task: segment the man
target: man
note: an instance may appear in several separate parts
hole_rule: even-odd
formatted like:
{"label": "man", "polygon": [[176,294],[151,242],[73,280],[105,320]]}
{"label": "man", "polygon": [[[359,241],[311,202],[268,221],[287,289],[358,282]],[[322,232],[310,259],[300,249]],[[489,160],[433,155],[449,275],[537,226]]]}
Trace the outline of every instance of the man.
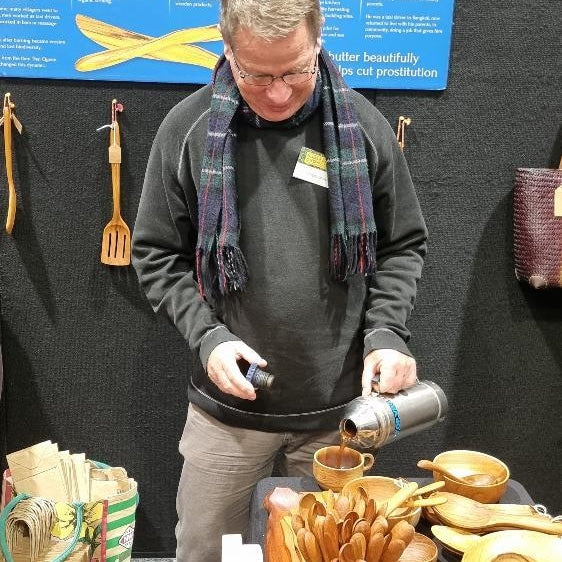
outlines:
{"label": "man", "polygon": [[[373,376],[380,375],[379,391],[395,392],[416,382],[416,365],[406,345],[409,334],[405,325],[411,313],[425,253],[426,230],[407,167],[389,124],[366,99],[346,87],[320,42],[322,18],[318,0],[222,0],[221,17],[224,53],[215,70],[212,85],[204,87],[173,108],[160,127],[151,152],[134,233],[133,262],[150,303],[172,320],[201,361],[189,378],[187,423],[179,447],[185,460],[178,491],[177,561],[184,562],[212,562],[220,559],[220,535],[243,532],[247,525],[249,497],[257,480],[270,475],[275,459],[280,457],[280,469],[289,474],[310,474],[314,450],[339,441],[338,425],[345,404],[362,393],[370,393]],[[241,371],[242,362],[258,364],[276,376],[270,390],[255,390]]]}

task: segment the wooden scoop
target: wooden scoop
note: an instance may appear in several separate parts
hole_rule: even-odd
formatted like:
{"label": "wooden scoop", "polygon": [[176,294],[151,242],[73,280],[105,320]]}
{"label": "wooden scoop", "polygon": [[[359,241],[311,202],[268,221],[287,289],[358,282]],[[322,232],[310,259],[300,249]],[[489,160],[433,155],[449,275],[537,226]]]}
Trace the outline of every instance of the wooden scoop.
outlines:
{"label": "wooden scoop", "polygon": [[334,508],[337,515],[340,520],[343,520],[348,512],[350,511],[351,507],[350,502],[348,497],[340,493],[335,500]]}
{"label": "wooden scoop", "polygon": [[385,538],[383,534],[378,532],[372,535],[368,543],[366,553],[366,562],[379,562],[382,553],[385,546]]}
{"label": "wooden scoop", "polygon": [[432,526],[432,534],[448,548],[459,553],[464,553],[463,562],[477,562],[483,560],[525,561],[530,562],[552,560],[562,560],[562,538],[555,537],[534,531],[522,530],[509,530],[493,532],[482,537],[471,534],[466,534],[462,531],[443,526]]}
{"label": "wooden scoop", "polygon": [[426,470],[431,470],[439,473],[456,482],[463,483],[461,484],[477,485],[482,486],[495,484],[497,480],[495,477],[489,474],[480,473],[476,473],[461,477],[450,471],[440,465],[428,460],[420,460],[417,464],[418,467]]}
{"label": "wooden scoop", "polygon": [[337,559],[339,555],[339,539],[337,526],[335,518],[331,513],[327,513],[326,517],[325,517],[323,529],[324,543],[329,560]]}
{"label": "wooden scoop", "polygon": [[355,562],[356,558],[355,557],[355,550],[353,546],[350,542],[345,542],[341,547],[339,553],[339,562]]}
{"label": "wooden scoop", "polygon": [[301,494],[300,497],[298,509],[300,515],[305,522],[308,520],[308,512],[316,502],[316,498],[312,492],[306,492],[308,493]]}
{"label": "wooden scoop", "polygon": [[120,171],[121,157],[120,134],[119,125],[116,116],[117,112],[122,110],[122,106],[114,99],[112,102],[112,122],[109,140],[109,161],[111,165],[112,179],[113,211],[112,219],[108,222],[103,231],[101,257],[101,262],[107,265],[120,266],[126,266],[130,264],[131,248],[131,238],[129,228],[122,218],[120,212]]}
{"label": "wooden scoop", "polygon": [[554,535],[562,535],[562,522],[553,522],[544,516],[522,515],[519,509],[511,513],[506,512],[508,504],[502,504],[502,511],[495,510],[492,506],[456,494],[445,492],[436,493],[447,497],[447,502],[440,505],[434,505],[432,508],[440,520],[445,524],[463,529],[486,532],[500,528],[515,529],[526,529]]}
{"label": "wooden scoop", "polygon": [[315,535],[310,531],[306,531],[304,536],[304,540],[308,557],[311,562],[323,562],[323,559],[321,550]]}
{"label": "wooden scoop", "polygon": [[432,534],[449,550],[457,554],[462,554],[479,541],[481,537],[468,531],[443,525],[432,525],[431,530]]}

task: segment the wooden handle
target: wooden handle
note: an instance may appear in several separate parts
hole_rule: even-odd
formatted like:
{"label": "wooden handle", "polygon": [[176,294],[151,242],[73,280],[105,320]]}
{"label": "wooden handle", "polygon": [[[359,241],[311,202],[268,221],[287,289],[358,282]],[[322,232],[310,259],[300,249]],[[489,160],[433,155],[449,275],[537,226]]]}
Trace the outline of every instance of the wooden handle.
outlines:
{"label": "wooden handle", "polygon": [[113,207],[113,220],[117,220],[120,215],[120,164],[111,164],[112,174],[112,185]]}
{"label": "wooden handle", "polygon": [[505,516],[497,518],[497,523],[514,528],[523,529],[541,532],[552,535],[562,535],[562,523],[558,522],[553,522],[545,517],[544,520],[538,517],[530,516],[514,516],[512,517]]}
{"label": "wooden handle", "polygon": [[398,491],[388,500],[385,512],[385,517],[386,517],[410,498],[414,494],[418,487],[418,484],[415,482],[409,482],[402,488]]}
{"label": "wooden handle", "polygon": [[451,472],[445,468],[431,461],[425,459],[418,461],[417,466],[422,469],[429,470],[440,473],[441,474],[456,482],[467,484],[463,479]]}
{"label": "wooden handle", "polygon": [[421,496],[428,493],[436,491],[444,487],[445,486],[445,482],[440,480],[441,481],[436,481],[420,488],[416,491],[416,495],[420,495]]}
{"label": "wooden handle", "polygon": [[[118,120],[114,119],[110,130],[109,139],[109,160],[111,164],[112,180],[113,212],[113,220],[117,220],[120,215],[120,165],[121,161],[120,130]],[[113,99],[113,105],[117,102]]]}
{"label": "wooden handle", "polygon": [[9,195],[8,202],[8,209],[6,223],[6,233],[11,234],[14,226],[16,211],[16,194],[13,176],[12,141],[12,122],[11,103],[9,100],[9,94],[6,94],[3,110],[4,136],[5,162]]}
{"label": "wooden handle", "polygon": [[441,505],[447,502],[447,498],[443,496],[431,496],[433,497],[424,498],[413,500],[411,499],[402,504],[403,506],[411,508],[422,507],[429,507],[437,505]]}

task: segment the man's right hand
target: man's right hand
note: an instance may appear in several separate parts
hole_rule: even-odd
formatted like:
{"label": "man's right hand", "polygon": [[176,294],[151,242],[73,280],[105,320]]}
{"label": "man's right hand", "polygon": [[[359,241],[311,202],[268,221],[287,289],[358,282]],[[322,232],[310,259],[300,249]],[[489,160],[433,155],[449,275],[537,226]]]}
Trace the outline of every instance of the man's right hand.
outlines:
{"label": "man's right hand", "polygon": [[249,363],[257,363],[260,368],[264,368],[268,364],[258,353],[241,341],[228,341],[220,344],[215,347],[209,356],[207,363],[207,373],[209,377],[218,388],[223,392],[244,399],[255,400],[256,396],[255,390],[251,384],[246,380],[244,375],[240,370],[237,361],[243,359]]}

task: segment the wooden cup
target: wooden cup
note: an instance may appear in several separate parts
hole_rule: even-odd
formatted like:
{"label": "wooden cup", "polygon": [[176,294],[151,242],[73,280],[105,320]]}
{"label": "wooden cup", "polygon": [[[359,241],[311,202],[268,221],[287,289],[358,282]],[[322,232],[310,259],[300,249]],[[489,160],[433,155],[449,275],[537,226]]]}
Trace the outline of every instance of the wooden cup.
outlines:
{"label": "wooden cup", "polygon": [[374,456],[369,453],[363,453],[351,448],[345,447],[341,453],[339,446],[330,446],[319,449],[315,452],[313,460],[313,474],[317,482],[322,489],[330,489],[338,493],[346,483],[356,478],[362,477],[364,473],[373,467],[374,463]]}

